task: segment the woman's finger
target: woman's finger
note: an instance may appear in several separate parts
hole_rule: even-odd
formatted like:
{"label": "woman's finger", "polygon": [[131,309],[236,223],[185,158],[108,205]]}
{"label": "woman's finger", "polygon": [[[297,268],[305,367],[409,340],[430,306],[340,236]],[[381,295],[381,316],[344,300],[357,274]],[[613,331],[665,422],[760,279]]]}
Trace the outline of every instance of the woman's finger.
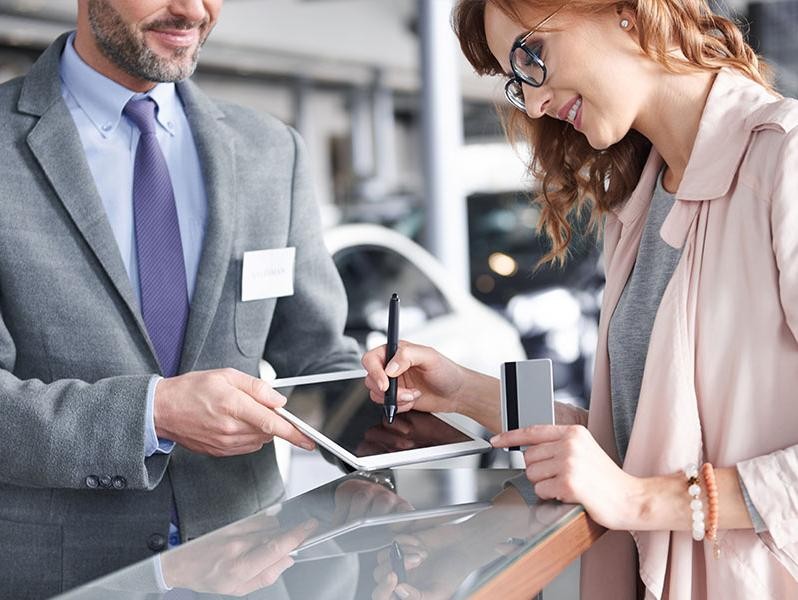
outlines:
{"label": "woman's finger", "polygon": [[574,500],[562,490],[558,477],[553,477],[538,482],[534,484],[534,489],[537,496],[544,500],[548,500],[555,499],[562,502],[573,502]]}
{"label": "woman's finger", "polygon": [[536,425],[519,429],[513,430],[496,435],[491,438],[490,443],[495,447],[529,446],[549,442],[554,442],[559,440],[569,432],[571,428],[576,426],[542,425]]}
{"label": "woman's finger", "polygon": [[[428,347],[401,341],[396,353],[386,366],[385,369],[386,376],[397,377],[406,372],[413,367],[421,367],[432,364],[440,355],[433,349]],[[385,380],[385,389],[387,389],[387,379]]]}
{"label": "woman's finger", "polygon": [[[398,412],[406,412],[412,409],[415,404],[415,401],[421,394],[415,390],[406,388],[399,388],[397,391],[397,408]],[[370,390],[369,396],[372,401],[378,404],[384,404],[384,399],[385,393],[382,391],[369,388]]]}
{"label": "woman's finger", "polygon": [[380,581],[372,594],[372,600],[392,600],[396,598],[393,594],[394,591],[398,582],[397,575],[391,572],[385,578]]}
{"label": "woman's finger", "polygon": [[527,466],[534,463],[544,461],[553,458],[557,455],[558,442],[546,442],[533,446],[529,446],[524,452],[524,461]]}
{"label": "woman's finger", "polygon": [[423,597],[421,592],[416,588],[406,583],[402,583],[396,587],[395,593],[399,597],[406,600],[422,600]]}
{"label": "woman's finger", "polygon": [[527,479],[534,484],[541,481],[555,477],[558,473],[560,467],[558,461],[550,459],[528,465],[525,471]]}
{"label": "woman's finger", "polygon": [[368,373],[368,377],[372,379],[378,390],[385,391],[387,388],[387,376],[384,369],[385,365],[385,360],[387,349],[387,345],[383,345],[369,351],[362,356],[361,363],[364,368]]}

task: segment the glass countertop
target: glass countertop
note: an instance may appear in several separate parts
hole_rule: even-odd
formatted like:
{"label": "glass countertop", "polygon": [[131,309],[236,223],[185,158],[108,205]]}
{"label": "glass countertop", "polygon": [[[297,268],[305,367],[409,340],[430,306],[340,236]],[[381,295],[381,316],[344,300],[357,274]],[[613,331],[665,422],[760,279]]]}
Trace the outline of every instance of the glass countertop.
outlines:
{"label": "glass countertop", "polygon": [[403,469],[351,474],[185,544],[58,597],[71,600],[102,598],[215,598],[242,597],[264,599],[395,599],[394,588],[402,582],[423,593],[425,598],[465,598],[556,531],[584,512],[581,506],[538,501],[522,470],[464,469]]}

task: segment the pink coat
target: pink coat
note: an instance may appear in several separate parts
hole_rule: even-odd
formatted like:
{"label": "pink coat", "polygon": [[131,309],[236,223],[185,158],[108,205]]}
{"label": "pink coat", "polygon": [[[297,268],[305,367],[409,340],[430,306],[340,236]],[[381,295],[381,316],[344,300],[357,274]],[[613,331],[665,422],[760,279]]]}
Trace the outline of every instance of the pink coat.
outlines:
{"label": "pink coat", "polygon": [[[710,461],[717,467],[737,467],[769,531],[758,536],[751,530],[719,531],[721,558],[714,559],[710,542],[693,542],[690,532],[608,532],[582,559],[582,598],[621,600],[636,598],[633,537],[639,552],[639,574],[646,587],[646,598],[695,599],[777,599],[798,598],[798,100],[778,99],[754,82],[726,68],[718,73],[700,121],[698,134],[673,207],[661,229],[661,237],[674,247],[684,247],[682,257],[664,294],[652,332],[636,417],[623,469],[639,477],[678,473],[688,464]],[[612,424],[607,343],[609,320],[634,264],[661,157],[652,150],[637,187],[624,206],[607,216],[604,243],[607,281],[603,305],[588,427],[600,445],[618,462]]]}

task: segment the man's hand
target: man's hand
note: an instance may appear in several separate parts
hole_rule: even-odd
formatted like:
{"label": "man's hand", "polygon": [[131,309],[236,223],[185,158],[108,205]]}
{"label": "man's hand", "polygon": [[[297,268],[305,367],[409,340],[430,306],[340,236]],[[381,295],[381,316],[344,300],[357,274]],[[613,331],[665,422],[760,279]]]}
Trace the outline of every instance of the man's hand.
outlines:
{"label": "man's hand", "polygon": [[192,451],[219,457],[245,454],[257,451],[276,436],[308,450],[314,450],[315,444],[286,420],[275,413],[273,409],[285,405],[286,398],[274,390],[264,381],[233,369],[220,369],[207,371],[193,372],[159,381],[154,398],[154,422],[158,437],[172,440]]}
{"label": "man's hand", "polygon": [[316,519],[310,519],[290,529],[281,526],[277,518],[260,514],[233,524],[189,544],[160,555],[164,581],[171,588],[183,588],[204,593],[223,594],[227,596],[244,596],[274,584],[284,572],[295,563],[289,553],[300,545],[318,526]]}

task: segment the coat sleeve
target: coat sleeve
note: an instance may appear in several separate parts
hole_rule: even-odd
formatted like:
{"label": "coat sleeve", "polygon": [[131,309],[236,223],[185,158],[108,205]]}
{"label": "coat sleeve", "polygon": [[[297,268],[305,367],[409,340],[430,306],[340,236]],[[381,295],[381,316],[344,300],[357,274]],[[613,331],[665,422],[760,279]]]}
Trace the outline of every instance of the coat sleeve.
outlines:
{"label": "coat sleeve", "polygon": [[[751,499],[768,529],[759,535],[790,573],[798,580],[798,445],[738,463],[738,471]],[[798,127],[794,127],[785,137],[775,170],[776,176],[774,180],[771,197],[770,212],[773,249],[778,270],[779,295],[787,326],[794,337],[798,342]],[[788,399],[794,403],[798,398]]]}
{"label": "coat sleeve", "polygon": [[274,367],[278,377],[294,376],[360,368],[360,354],[356,341],[343,335],[347,312],[347,299],[343,284],[324,242],[318,205],[315,200],[304,144],[295,131],[290,129],[295,148],[291,205],[291,221],[289,230],[288,245],[296,248],[294,295],[278,299],[263,357]]}
{"label": "coat sleeve", "polygon": [[17,353],[14,339],[0,313],[0,457],[0,482],[25,487],[67,488],[94,490],[101,493],[107,490],[92,484],[97,478],[106,475],[125,479],[125,489],[152,489],[160,482],[168,463],[168,454],[157,454],[146,459],[144,450],[146,396],[151,375],[122,376],[103,379],[91,384],[77,379],[63,379],[48,383],[35,379],[21,379],[14,374]]}

